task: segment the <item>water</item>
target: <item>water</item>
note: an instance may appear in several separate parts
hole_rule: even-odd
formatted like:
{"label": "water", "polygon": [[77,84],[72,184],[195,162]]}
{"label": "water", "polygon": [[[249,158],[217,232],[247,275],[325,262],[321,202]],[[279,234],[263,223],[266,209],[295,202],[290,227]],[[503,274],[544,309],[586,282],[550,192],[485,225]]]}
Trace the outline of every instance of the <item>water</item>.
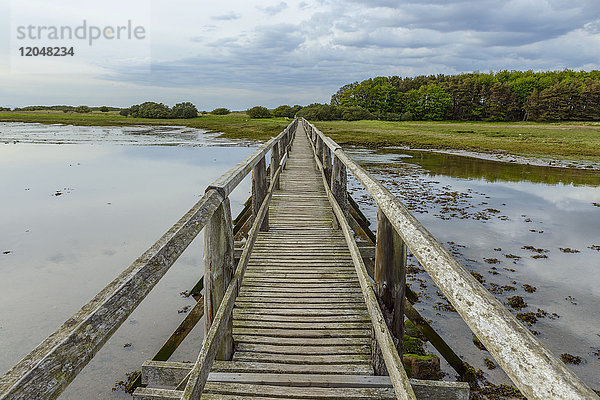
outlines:
{"label": "water", "polygon": [[[428,152],[348,149],[349,153],[405,203],[430,232],[470,271],[480,274],[486,285],[504,304],[514,295],[523,297],[528,307],[519,311],[539,313],[538,321],[529,328],[538,333],[538,337],[557,356],[566,353],[582,356],[584,363],[568,366],[595,389],[600,388],[600,308],[600,253],[595,246],[600,245],[600,208],[593,203],[600,203],[600,172],[519,165]],[[503,382],[507,378],[499,369],[487,370],[482,359],[492,356],[473,345],[470,330],[456,313],[447,311],[446,301],[429,277],[418,269],[411,269],[408,280],[414,290],[420,292],[422,301],[415,306],[427,318],[433,321],[433,326],[465,360],[484,371],[491,381]],[[376,221],[376,210],[373,202],[356,181],[351,181],[352,192],[371,221]],[[536,287],[534,294],[524,291],[524,283]],[[414,267],[420,267],[412,256],[408,263]],[[452,370],[445,368],[453,376]]]}
{"label": "water", "polygon": [[[186,128],[156,128],[157,136],[146,128],[44,126],[35,124],[0,124],[0,131],[0,303],[0,374],[7,370],[29,352],[148,248],[182,216],[203,195],[205,187],[229,168],[250,154],[254,149]],[[140,369],[142,362],[151,358],[184,317],[179,311],[194,300],[180,296],[180,292],[191,288],[202,275],[202,235],[199,235],[160,282],[64,393],[61,399],[102,398],[131,398],[126,393],[110,391],[116,381],[124,378],[126,372]],[[194,360],[201,346],[203,331],[201,322],[172,357],[174,361]],[[231,196],[233,215],[237,215],[250,193],[250,184],[246,179]]]}

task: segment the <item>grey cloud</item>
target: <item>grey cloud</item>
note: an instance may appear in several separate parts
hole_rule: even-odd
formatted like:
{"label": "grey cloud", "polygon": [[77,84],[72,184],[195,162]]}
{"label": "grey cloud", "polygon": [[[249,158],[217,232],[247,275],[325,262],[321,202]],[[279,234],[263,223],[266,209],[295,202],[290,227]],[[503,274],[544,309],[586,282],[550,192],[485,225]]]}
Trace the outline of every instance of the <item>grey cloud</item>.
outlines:
{"label": "grey cloud", "polygon": [[287,3],[286,3],[282,1],[279,3],[271,6],[263,7],[256,7],[260,10],[263,11],[269,15],[275,15],[281,12],[288,7]]}
{"label": "grey cloud", "polygon": [[241,18],[241,16],[232,11],[228,12],[228,13],[220,15],[212,16],[211,19],[216,20],[227,21],[232,20],[236,20],[240,18]]}
{"label": "grey cloud", "polygon": [[[150,75],[138,75],[120,70],[119,79],[140,84],[169,87],[224,87],[243,90],[269,98],[284,99],[288,91],[302,91],[304,97],[316,101],[324,101],[343,84],[379,75],[409,75],[468,72],[476,70],[578,68],[598,64],[599,33],[600,21],[592,11],[599,7],[590,1],[556,2],[552,0],[514,0],[504,2],[485,0],[476,3],[460,1],[411,1],[401,3],[379,0],[366,3],[347,0],[328,0],[326,8],[322,3],[312,15],[294,23],[259,26],[230,37],[204,42],[205,50],[193,56],[171,62],[154,64]],[[539,5],[531,11],[531,4]]]}

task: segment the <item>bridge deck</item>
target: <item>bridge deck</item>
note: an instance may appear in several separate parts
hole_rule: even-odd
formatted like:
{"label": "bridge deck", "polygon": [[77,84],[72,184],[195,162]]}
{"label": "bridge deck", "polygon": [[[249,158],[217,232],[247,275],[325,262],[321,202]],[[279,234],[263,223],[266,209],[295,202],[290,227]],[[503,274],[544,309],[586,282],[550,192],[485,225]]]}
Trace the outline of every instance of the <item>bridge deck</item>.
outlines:
{"label": "bridge deck", "polygon": [[373,375],[370,350],[371,325],[349,250],[340,230],[333,229],[332,211],[308,140],[299,126],[286,168],[280,178],[281,189],[274,192],[269,211],[269,231],[259,233],[234,309],[233,320],[233,332],[236,349],[232,361],[215,362],[202,398],[220,398],[220,395],[259,396],[263,398],[395,398],[388,379],[386,387],[372,387],[382,385]]}

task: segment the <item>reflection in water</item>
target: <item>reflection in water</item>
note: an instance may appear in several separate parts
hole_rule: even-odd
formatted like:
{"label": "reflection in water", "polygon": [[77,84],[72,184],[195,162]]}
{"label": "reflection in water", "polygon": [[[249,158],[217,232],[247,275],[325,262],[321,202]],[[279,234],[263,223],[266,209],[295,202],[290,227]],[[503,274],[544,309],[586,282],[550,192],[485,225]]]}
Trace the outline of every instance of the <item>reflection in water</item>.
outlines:
{"label": "reflection in water", "polygon": [[[246,147],[219,147],[119,146],[104,143],[68,145],[10,143],[0,145],[0,275],[0,374],[9,369],[147,249],[199,199],[207,185],[255,149]],[[123,379],[126,372],[138,369],[145,360],[150,359],[183,318],[178,311],[193,301],[180,296],[180,292],[191,288],[202,274],[202,239],[201,235],[189,247],[171,269],[61,397],[65,399],[112,398],[130,399],[130,395],[110,391],[116,380]],[[175,361],[191,360],[201,344],[203,331],[200,324],[174,356]],[[249,181],[244,181],[231,197],[233,214],[238,213],[249,194]]]}
{"label": "reflection in water", "polygon": [[233,145],[234,143],[226,139],[218,138],[218,134],[207,134],[205,130],[179,126],[96,126],[77,126],[57,124],[49,125],[34,123],[6,123],[0,122],[0,143],[35,143],[58,144],[101,144],[105,143],[131,145],[190,146],[202,146]]}
{"label": "reflection in water", "polygon": [[[450,156],[427,152],[377,152],[351,149],[349,153],[406,204],[419,220],[468,270],[477,275],[486,288],[505,304],[514,295],[523,297],[528,307],[519,311],[537,313],[539,321],[530,327],[554,354],[570,353],[581,356],[585,361],[582,365],[568,366],[595,389],[600,389],[600,360],[596,353],[600,350],[600,253],[595,246],[600,245],[600,208],[593,203],[600,203],[600,173],[595,172],[515,165],[458,156]],[[471,333],[460,317],[444,308],[445,300],[427,274],[414,271],[407,278],[413,289],[420,291],[422,302],[415,305],[425,317],[433,321],[435,327],[468,362],[481,369],[493,380],[502,381],[507,379],[499,369],[489,371],[482,360],[490,354],[476,348],[471,341]],[[376,210],[372,200],[357,182],[351,181],[353,196],[358,200],[371,221],[376,221]],[[524,285],[535,287],[535,292],[526,291]],[[411,258],[409,264],[418,268],[417,261]]]}
{"label": "reflection in water", "polygon": [[469,157],[425,151],[398,150],[392,149],[382,149],[372,153],[367,153],[377,158],[378,162],[387,159],[391,161],[399,161],[419,165],[433,175],[438,174],[457,178],[474,179],[483,179],[489,182],[503,181],[508,182],[516,182],[527,181],[536,183],[555,184],[599,186],[600,182],[600,173],[597,171],[581,169],[537,166],[512,163],[506,163],[492,160],[476,159]]}

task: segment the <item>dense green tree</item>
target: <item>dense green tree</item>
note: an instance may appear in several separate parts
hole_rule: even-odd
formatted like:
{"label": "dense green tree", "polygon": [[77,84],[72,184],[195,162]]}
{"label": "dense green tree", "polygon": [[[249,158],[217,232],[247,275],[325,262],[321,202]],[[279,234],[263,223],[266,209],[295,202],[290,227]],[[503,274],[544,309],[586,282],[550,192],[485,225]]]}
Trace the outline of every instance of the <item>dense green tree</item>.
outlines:
{"label": "dense green tree", "polygon": [[198,111],[195,105],[190,102],[183,102],[179,103],[172,107],[170,115],[171,118],[180,118],[185,119],[194,118],[198,116]]}
{"label": "dense green tree", "polygon": [[272,110],[272,115],[275,117],[293,117],[293,115],[291,115],[292,109],[293,108],[288,105],[282,105]]}
{"label": "dense green tree", "polygon": [[298,105],[290,106],[286,105],[282,105],[272,110],[272,115],[276,117],[281,117],[294,118],[297,112],[301,110],[302,106]]}
{"label": "dense green tree", "polygon": [[534,72],[530,71],[499,71],[495,73],[482,73],[478,72],[455,75],[433,75],[410,77],[378,77],[348,84],[341,87],[331,98],[331,106],[361,107],[367,110],[376,118],[384,120],[412,119],[419,120],[427,119],[436,120],[440,119],[506,121],[530,120],[600,120],[600,71],[574,71],[566,69],[561,71]]}
{"label": "dense green tree", "polygon": [[230,113],[230,110],[226,108],[216,108],[210,112],[212,113],[210,114],[217,115],[226,115]]}
{"label": "dense green tree", "polygon": [[374,119],[374,115],[367,110],[361,107],[356,106],[346,107],[341,106],[340,109],[340,119],[349,121],[362,120],[367,120]]}
{"label": "dense green tree", "polygon": [[270,118],[271,116],[271,112],[265,107],[260,106],[256,106],[247,110],[246,112],[250,117],[251,118]]}

